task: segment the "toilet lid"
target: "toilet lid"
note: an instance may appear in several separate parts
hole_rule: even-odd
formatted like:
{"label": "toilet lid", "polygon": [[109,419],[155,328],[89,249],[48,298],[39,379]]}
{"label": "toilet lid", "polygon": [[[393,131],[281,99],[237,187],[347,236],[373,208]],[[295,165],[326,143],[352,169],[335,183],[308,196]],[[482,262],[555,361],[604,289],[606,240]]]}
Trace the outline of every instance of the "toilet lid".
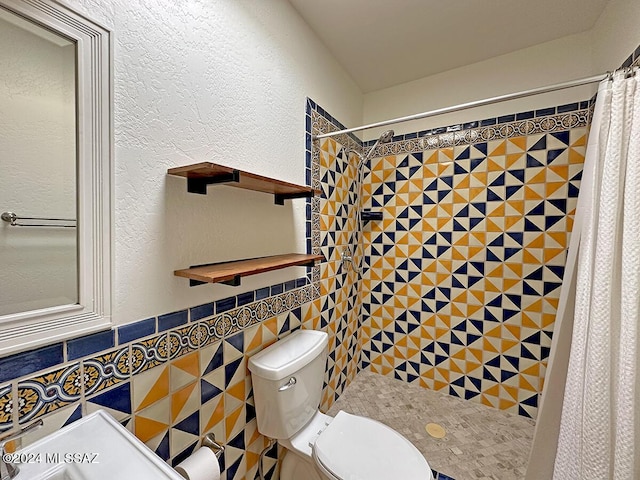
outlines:
{"label": "toilet lid", "polygon": [[317,462],[335,477],[341,480],[387,480],[396,478],[406,480],[423,480],[431,478],[431,471],[427,462],[418,449],[404,437],[386,425],[370,419],[353,415],[340,411],[333,420],[319,436],[313,445],[313,456]]}

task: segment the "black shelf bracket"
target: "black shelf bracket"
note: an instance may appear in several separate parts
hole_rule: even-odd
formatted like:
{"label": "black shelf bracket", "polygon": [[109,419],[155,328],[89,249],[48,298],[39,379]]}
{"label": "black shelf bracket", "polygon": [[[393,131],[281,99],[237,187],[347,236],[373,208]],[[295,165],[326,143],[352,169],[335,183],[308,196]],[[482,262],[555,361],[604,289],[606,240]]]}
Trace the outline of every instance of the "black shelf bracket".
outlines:
{"label": "black shelf bracket", "polygon": [[187,192],[192,193],[207,195],[207,186],[211,184],[215,184],[235,182],[240,182],[240,171],[235,169],[232,173],[219,175],[212,177],[191,177],[187,178]]}
{"label": "black shelf bracket", "polygon": [[284,205],[285,200],[289,199],[302,198],[311,198],[314,196],[314,192],[311,190],[308,191],[295,193],[284,194],[280,194],[276,193],[275,196],[275,204],[280,205]]}

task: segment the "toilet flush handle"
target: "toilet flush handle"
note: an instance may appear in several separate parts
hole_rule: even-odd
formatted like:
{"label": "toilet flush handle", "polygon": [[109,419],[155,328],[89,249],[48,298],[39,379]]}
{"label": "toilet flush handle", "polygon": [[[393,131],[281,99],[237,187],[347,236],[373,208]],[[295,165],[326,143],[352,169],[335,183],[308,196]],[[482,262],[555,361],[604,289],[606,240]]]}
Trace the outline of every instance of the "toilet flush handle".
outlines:
{"label": "toilet flush handle", "polygon": [[296,378],[295,377],[291,377],[288,382],[280,387],[279,387],[278,391],[281,392],[285,391],[293,387],[297,382]]}

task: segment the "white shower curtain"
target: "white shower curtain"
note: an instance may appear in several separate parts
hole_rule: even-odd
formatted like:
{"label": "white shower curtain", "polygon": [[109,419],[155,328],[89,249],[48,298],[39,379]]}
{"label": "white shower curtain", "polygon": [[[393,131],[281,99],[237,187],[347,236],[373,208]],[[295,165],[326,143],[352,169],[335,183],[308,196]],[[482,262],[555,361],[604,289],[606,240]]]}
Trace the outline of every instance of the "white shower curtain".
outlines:
{"label": "white shower curtain", "polygon": [[640,314],[640,88],[635,75],[625,79],[625,73],[617,72],[612,80],[602,82],[599,89],[587,150],[582,186],[579,196],[574,234],[580,236],[577,266],[574,324],[553,478],[559,480],[640,479],[640,432],[639,374],[640,360],[638,341]]}

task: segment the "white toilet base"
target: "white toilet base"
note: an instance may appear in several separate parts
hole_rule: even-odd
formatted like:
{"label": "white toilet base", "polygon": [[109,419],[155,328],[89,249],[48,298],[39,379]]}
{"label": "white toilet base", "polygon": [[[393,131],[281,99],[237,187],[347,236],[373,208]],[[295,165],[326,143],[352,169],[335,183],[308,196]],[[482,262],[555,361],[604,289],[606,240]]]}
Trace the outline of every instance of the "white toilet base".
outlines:
{"label": "white toilet base", "polygon": [[327,478],[320,475],[316,469],[315,465],[293,452],[285,449],[286,453],[281,465],[280,476],[280,480],[327,480]]}

